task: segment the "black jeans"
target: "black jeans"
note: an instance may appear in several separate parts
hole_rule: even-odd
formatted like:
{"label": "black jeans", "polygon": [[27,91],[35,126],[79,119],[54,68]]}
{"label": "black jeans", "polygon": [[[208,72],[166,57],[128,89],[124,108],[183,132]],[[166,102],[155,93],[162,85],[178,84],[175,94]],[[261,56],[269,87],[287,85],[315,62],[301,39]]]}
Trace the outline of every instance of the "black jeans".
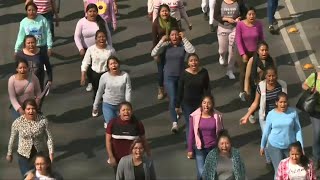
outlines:
{"label": "black jeans", "polygon": [[54,15],[52,11],[51,12],[47,12],[47,13],[41,15],[43,16],[47,19],[50,29],[52,37],[52,41],[54,37],[55,37],[54,34],[54,21],[53,23],[54,20],[53,19]]}
{"label": "black jeans", "polygon": [[92,67],[88,68],[88,70],[91,69],[91,76],[93,91],[93,100],[94,102],[97,91],[99,87],[99,84],[100,78],[104,73],[105,72],[101,73],[98,73],[92,70],[91,68]]}

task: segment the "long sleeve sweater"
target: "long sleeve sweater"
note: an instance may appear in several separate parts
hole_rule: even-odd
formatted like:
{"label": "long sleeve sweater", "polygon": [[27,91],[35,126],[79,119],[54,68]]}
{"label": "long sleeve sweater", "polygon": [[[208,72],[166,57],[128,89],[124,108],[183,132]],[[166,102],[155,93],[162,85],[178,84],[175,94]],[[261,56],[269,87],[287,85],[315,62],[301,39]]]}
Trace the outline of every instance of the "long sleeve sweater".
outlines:
{"label": "long sleeve sweater", "polygon": [[254,25],[251,27],[247,26],[243,21],[241,21],[237,23],[236,30],[236,43],[239,53],[241,56],[249,52],[255,52],[257,49],[257,43],[260,41],[264,40],[263,27],[262,23],[260,21],[256,21]]}
{"label": "long sleeve sweater", "polygon": [[36,39],[36,42],[38,47],[43,46],[47,46],[49,50],[50,49],[51,49],[53,44],[51,32],[49,25],[46,19],[46,18],[41,15],[36,15],[38,16],[34,19],[30,19],[26,17],[20,22],[19,31],[17,37],[17,39],[15,45],[15,52],[17,52],[22,49],[24,39],[26,35],[34,35]]}
{"label": "long sleeve sweater", "polygon": [[[86,49],[91,46],[95,44],[95,35],[97,30],[99,30],[99,27],[97,23],[92,21],[87,20],[85,17],[81,19],[77,23],[74,35],[74,40],[77,47],[79,51],[82,49]],[[107,44],[111,46],[112,46],[112,40],[110,31],[108,26],[106,22],[105,24],[107,32]]]}
{"label": "long sleeve sweater", "polygon": [[48,81],[52,81],[53,76],[52,73],[52,67],[50,63],[49,59],[44,57],[45,55],[40,53],[40,51],[36,54],[32,56],[25,54],[23,50],[17,53],[17,57],[24,59],[28,61],[30,71],[34,73],[38,78],[39,80],[45,78],[40,76],[44,76],[44,66],[45,66],[48,78]]}
{"label": "long sleeve sweater", "polygon": [[201,99],[205,94],[210,94],[209,77],[208,71],[204,68],[203,68],[196,74],[192,74],[186,71],[184,71],[180,77],[178,87],[176,106],[178,108],[180,107],[182,102],[185,104],[192,105],[190,106],[196,107],[200,105]]}
{"label": "long sleeve sweater", "polygon": [[101,77],[99,83],[98,91],[97,92],[93,106],[93,109],[98,109],[98,105],[101,98],[102,96],[103,98],[103,102],[105,102],[112,105],[117,105],[124,101],[126,101],[130,102],[131,100],[131,83],[129,75],[125,72],[122,71],[120,75],[113,76],[108,72],[104,73]]}
{"label": "long sleeve sweater", "polygon": [[[31,153],[32,147],[33,145],[37,151],[38,152],[45,151],[48,149],[50,154],[54,152],[53,138],[48,126],[48,121],[45,116],[39,115],[38,114],[36,118],[34,121],[30,120],[28,120],[23,116],[21,116],[12,123],[10,139],[9,138],[8,150],[7,155],[12,155],[13,147],[16,136],[18,135],[19,139],[17,152],[22,156],[29,158]],[[45,142],[47,142],[47,147],[45,147]]]}
{"label": "long sleeve sweater", "polygon": [[292,142],[299,141],[303,147],[303,143],[302,132],[301,128],[298,115],[295,109],[289,107],[287,111],[282,113],[278,112],[274,109],[268,113],[266,120],[266,124],[263,133],[261,141],[261,148],[265,148],[267,143],[267,141],[274,147],[281,149],[287,149]]}
{"label": "long sleeve sweater", "polygon": [[95,4],[100,1],[105,3],[106,5],[106,9],[105,13],[101,14],[99,14],[106,22],[114,24],[113,25],[113,27],[117,27],[117,21],[113,6],[114,1],[112,0],[86,0],[83,2],[88,4],[92,3]]}
{"label": "long sleeve sweater", "polygon": [[161,39],[160,41],[157,45],[152,51],[151,56],[156,56],[165,52],[164,56],[165,58],[164,72],[164,76],[180,76],[184,68],[184,61],[186,53],[194,53],[195,49],[193,45],[185,38],[183,38],[181,44],[177,46],[173,46],[170,42],[163,42]]}
{"label": "long sleeve sweater", "polygon": [[154,8],[153,9],[153,21],[157,18],[159,9],[159,6],[162,4],[166,4],[169,6],[170,10],[170,16],[174,18],[178,21],[179,21],[182,19],[184,19],[188,25],[190,24],[189,19],[184,6],[182,0],[154,0],[153,3]]}
{"label": "long sleeve sweater", "polygon": [[[16,111],[22,106],[22,104],[26,99],[40,97],[41,93],[40,84],[38,79],[34,74],[30,74],[30,84],[29,82],[29,78],[24,80],[20,80],[16,79],[16,75],[12,75],[9,79],[8,84],[8,90],[10,101],[13,107]],[[28,83],[28,87],[27,85]]]}
{"label": "long sleeve sweater", "polygon": [[107,71],[107,61],[109,57],[116,54],[114,49],[110,46],[109,45],[104,49],[100,49],[95,45],[93,45],[88,48],[83,59],[81,67],[81,71],[87,71],[87,70],[90,64],[92,69],[92,70],[98,73],[102,73]]}

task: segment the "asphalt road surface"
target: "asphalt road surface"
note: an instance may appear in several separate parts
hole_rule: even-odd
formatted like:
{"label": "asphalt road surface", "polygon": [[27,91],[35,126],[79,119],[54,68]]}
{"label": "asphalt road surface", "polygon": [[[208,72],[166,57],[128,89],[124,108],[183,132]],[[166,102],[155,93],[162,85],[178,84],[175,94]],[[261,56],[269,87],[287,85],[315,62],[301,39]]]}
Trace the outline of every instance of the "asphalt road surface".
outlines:
{"label": "asphalt road surface", "polygon": [[[91,117],[92,104],[91,99],[91,93],[86,92],[84,87],[80,87],[80,61],[73,39],[73,34],[77,21],[84,16],[82,0],[66,0],[61,2],[60,16],[61,20],[60,27],[55,28],[57,39],[53,50],[54,54],[50,61],[54,66],[53,72],[54,76],[53,87],[44,104],[43,110],[49,119],[55,142],[55,158],[54,167],[67,179],[112,179],[113,171],[106,163],[105,139],[102,116],[95,118]],[[151,23],[146,19],[147,5],[146,0],[118,0],[120,16],[118,20],[118,30],[113,36],[114,46],[122,63],[121,67],[130,73],[133,86],[133,103],[136,116],[144,123],[148,140],[151,146],[156,168],[156,172],[159,179],[183,180],[196,179],[195,161],[187,159],[183,131],[174,136],[170,131],[171,124],[169,118],[167,100],[160,101],[156,100],[157,84],[156,63],[150,58],[151,40]],[[185,32],[189,40],[190,39],[201,59],[201,64],[208,69],[218,110],[224,113],[224,124],[232,136],[234,145],[239,148],[246,165],[248,179],[272,179],[273,173],[265,169],[264,158],[259,156],[259,147],[261,134],[259,125],[249,125],[239,126],[239,120],[247,110],[247,105],[239,100],[239,80],[229,80],[225,75],[226,68],[219,65],[218,58],[218,47],[216,34],[209,32],[208,22],[204,21],[200,6],[200,1],[188,0],[187,11],[193,25],[193,30]],[[280,79],[285,80],[288,84],[288,91],[291,105],[295,104],[301,93],[301,81],[313,71],[304,71],[300,68],[306,63],[313,63],[317,65],[320,55],[319,50],[320,10],[320,3],[316,0],[301,1],[295,0],[280,0],[279,5],[279,25],[281,30],[279,35],[271,35],[266,31],[266,39],[270,46],[270,53],[277,61]],[[12,56],[19,23],[25,15],[23,0],[0,0],[0,115],[0,179],[20,179],[20,174],[15,155],[12,164],[6,163],[5,158],[12,120],[8,111],[9,103],[7,89],[7,80],[15,70]],[[310,155],[312,138],[310,121],[307,116],[301,113],[300,116],[307,155]],[[249,4],[256,7],[258,18],[262,20],[267,31],[266,16],[266,3],[262,0],[249,0]],[[289,27],[295,27],[299,28],[299,33],[291,34],[286,33]]]}

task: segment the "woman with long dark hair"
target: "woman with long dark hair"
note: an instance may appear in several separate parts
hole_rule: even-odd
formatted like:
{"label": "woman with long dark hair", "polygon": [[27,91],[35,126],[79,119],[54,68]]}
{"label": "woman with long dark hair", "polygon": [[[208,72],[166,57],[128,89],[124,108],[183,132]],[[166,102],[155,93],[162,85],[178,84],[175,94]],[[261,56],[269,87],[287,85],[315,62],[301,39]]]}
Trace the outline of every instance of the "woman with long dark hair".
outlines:
{"label": "woman with long dark hair", "polygon": [[[37,77],[39,80],[41,89],[42,91],[44,87],[45,73],[46,71],[48,79],[48,84],[51,85],[52,81],[52,68],[49,59],[46,58],[46,54],[41,53],[40,49],[36,45],[36,40],[35,36],[31,35],[26,35],[24,41],[24,47],[21,51],[17,52],[16,58],[24,59],[28,61],[29,67],[30,72],[34,73]],[[45,65],[45,70],[44,68]]]}
{"label": "woman with long dark hair", "polygon": [[[218,142],[217,139],[219,131],[223,128],[223,119],[221,113],[214,109],[214,100],[211,95],[207,95],[203,97],[200,107],[190,115],[190,123],[188,143],[188,152],[187,157],[190,159],[195,156],[196,161],[197,173],[198,180],[201,179],[204,168],[205,160],[208,154],[212,149],[216,147]],[[195,154],[192,153],[195,152]]]}
{"label": "woman with long dark hair", "polygon": [[[96,41],[96,32],[99,30],[105,32],[107,39],[108,45],[112,47],[112,41],[111,34],[109,28],[107,24],[98,14],[98,7],[94,4],[88,4],[86,8],[86,12],[87,16],[79,20],[76,26],[75,32],[74,35],[74,40],[80,54],[80,57],[83,58],[85,54],[87,49],[91,46],[95,45]],[[88,91],[92,91],[93,87],[92,86],[91,72],[92,72],[90,67],[87,72],[88,76],[88,85],[86,89]]]}
{"label": "woman with long dark hair", "polygon": [[315,180],[317,179],[313,165],[312,161],[305,155],[300,142],[297,141],[289,145],[289,157],[280,161],[277,171],[276,176],[276,180],[288,180],[286,179],[295,180],[297,179],[302,180]]}
{"label": "woman with long dark hair", "polygon": [[27,17],[24,18],[20,23],[19,31],[18,34],[14,49],[15,51],[15,56],[18,51],[22,49],[24,42],[25,36],[27,35],[31,35],[35,36],[36,40],[36,46],[40,48],[40,50],[41,54],[46,55],[45,58],[49,59],[49,55],[50,57],[52,53],[52,48],[53,44],[51,31],[48,22],[45,17],[37,13],[38,8],[36,4],[32,2],[28,2],[25,6],[25,9],[27,13]]}
{"label": "woman with long dark hair", "polygon": [[172,121],[172,126],[171,131],[176,134],[178,130],[178,121],[177,114],[175,110],[177,96],[178,84],[180,76],[184,69],[184,60],[187,53],[194,53],[195,49],[193,45],[189,42],[183,33],[177,30],[173,29],[169,32],[170,38],[167,42],[167,37],[163,36],[162,38],[152,51],[151,56],[155,57],[156,56],[162,54],[165,61],[163,69],[164,75],[164,82],[166,91],[169,95],[169,110]]}
{"label": "woman with long dark hair", "polygon": [[[170,9],[168,5],[164,4],[163,4],[159,6],[158,16],[154,21],[152,25],[152,30],[153,48],[158,44],[161,39],[165,36],[167,37],[166,40],[169,39],[169,34],[172,29],[176,29],[179,30],[179,26],[177,20],[174,18],[170,16]],[[165,59],[162,54],[158,55],[153,58],[156,60],[158,71],[158,93],[157,98],[158,100],[162,100],[166,95],[164,88],[164,75],[163,71],[164,67]]]}
{"label": "woman with long dark hair", "polygon": [[31,170],[32,171],[27,172],[25,180],[43,180],[63,180],[63,177],[58,173],[54,171],[53,172],[52,163],[49,157],[43,153],[39,153],[35,156],[34,165],[35,169]]}

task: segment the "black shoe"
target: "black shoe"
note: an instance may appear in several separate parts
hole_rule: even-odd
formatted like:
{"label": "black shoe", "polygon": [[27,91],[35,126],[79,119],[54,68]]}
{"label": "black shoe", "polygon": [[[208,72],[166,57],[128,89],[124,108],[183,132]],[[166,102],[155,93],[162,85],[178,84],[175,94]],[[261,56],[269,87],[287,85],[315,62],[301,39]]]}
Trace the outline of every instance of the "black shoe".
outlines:
{"label": "black shoe", "polygon": [[277,25],[278,23],[278,21],[274,18],[273,17],[272,25]]}
{"label": "black shoe", "polygon": [[212,24],[208,25],[210,26],[210,31],[213,32],[217,32],[217,26],[215,26]]}
{"label": "black shoe", "polygon": [[273,25],[270,25],[269,27],[269,31],[272,35],[276,34],[276,31]]}
{"label": "black shoe", "polygon": [[209,19],[208,13],[203,13],[204,17],[204,20],[206,21],[210,20]]}

